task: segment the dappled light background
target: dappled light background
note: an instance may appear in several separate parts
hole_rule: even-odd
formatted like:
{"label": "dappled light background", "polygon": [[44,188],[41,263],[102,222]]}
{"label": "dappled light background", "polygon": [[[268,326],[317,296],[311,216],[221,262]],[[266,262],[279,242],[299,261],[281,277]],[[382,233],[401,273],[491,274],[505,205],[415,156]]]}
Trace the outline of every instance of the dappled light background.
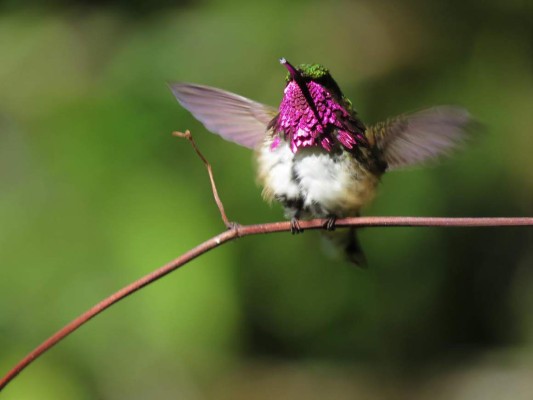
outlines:
{"label": "dappled light background", "polygon": [[[276,61],[283,56],[295,64],[316,62],[326,65],[365,121],[372,123],[396,114],[438,104],[458,104],[467,107],[487,128],[462,152],[440,163],[385,175],[378,197],[365,215],[462,216],[524,216],[533,214],[533,2],[468,0],[440,2],[410,1],[269,1],[268,5],[241,0],[73,3],[59,0],[47,3],[35,1],[0,1],[0,375],[57,329],[106,296],[224,229],[213,201],[205,169],[187,142],[170,136],[172,131],[190,129],[213,169],[229,218],[244,224],[281,220],[280,206],[264,204],[255,181],[252,153],[209,133],[177,104],[166,85],[170,81],[190,81],[220,87],[275,106],[281,100],[285,71]],[[371,268],[362,271],[324,256],[317,231],[293,237],[287,233],[245,238],[216,249],[103,313],[29,367],[1,395],[7,399],[356,399],[530,399],[533,395],[533,237],[531,228],[371,228],[360,234]]]}

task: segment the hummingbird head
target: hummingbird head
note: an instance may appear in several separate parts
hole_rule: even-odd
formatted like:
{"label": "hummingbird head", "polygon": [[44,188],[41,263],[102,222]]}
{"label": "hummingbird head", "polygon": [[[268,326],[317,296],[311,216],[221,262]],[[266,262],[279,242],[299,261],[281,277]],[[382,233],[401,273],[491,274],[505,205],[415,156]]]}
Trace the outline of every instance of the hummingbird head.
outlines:
{"label": "hummingbird head", "polygon": [[288,85],[291,81],[300,82],[308,82],[313,81],[329,89],[337,95],[342,97],[342,93],[336,82],[332,78],[327,68],[319,64],[301,64],[295,67],[290,64],[285,58],[281,58],[279,63],[286,67],[288,71],[285,80]]}
{"label": "hummingbird head", "polygon": [[336,141],[351,151],[355,146],[367,144],[363,124],[356,118],[350,101],[345,97],[327,69],[320,64],[302,64],[295,67],[282,57],[279,62],[287,68],[286,85],[284,92],[284,96],[279,108],[279,114],[273,121],[274,130],[277,135],[273,143],[273,148],[277,146],[282,138],[290,141],[291,150],[295,152],[301,148],[316,146],[321,146],[329,152]]}

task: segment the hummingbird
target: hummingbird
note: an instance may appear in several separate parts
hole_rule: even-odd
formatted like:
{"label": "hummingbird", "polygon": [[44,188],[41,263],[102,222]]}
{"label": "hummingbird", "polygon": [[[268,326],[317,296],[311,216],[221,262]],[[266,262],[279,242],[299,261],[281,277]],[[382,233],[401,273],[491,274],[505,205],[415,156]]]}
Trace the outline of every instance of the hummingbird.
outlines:
{"label": "hummingbird", "polygon": [[225,139],[254,150],[257,159],[258,181],[263,187],[263,197],[270,202],[275,200],[283,206],[286,218],[290,219],[292,233],[301,233],[300,219],[326,218],[325,235],[344,255],[345,259],[358,266],[366,266],[366,259],[353,228],[334,232],[336,218],[360,216],[361,209],[373,200],[381,177],[385,172],[418,164],[448,153],[459,147],[467,137],[472,118],[465,109],[455,106],[440,106],[402,115],[368,126],[363,123],[351,102],[343,93],[327,68],[319,64],[301,64],[295,67],[282,57],[279,62],[287,69],[284,92],[279,107],[275,108],[217,88],[189,83],[172,83],[170,87],[178,102],[209,130]]}

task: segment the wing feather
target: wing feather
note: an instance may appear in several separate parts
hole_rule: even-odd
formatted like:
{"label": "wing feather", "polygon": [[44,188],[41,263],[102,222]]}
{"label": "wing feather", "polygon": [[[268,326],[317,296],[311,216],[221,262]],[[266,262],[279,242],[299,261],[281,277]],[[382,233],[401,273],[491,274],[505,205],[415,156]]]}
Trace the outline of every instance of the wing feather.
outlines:
{"label": "wing feather", "polygon": [[212,87],[188,83],[171,83],[170,87],[178,102],[206,127],[210,131],[219,135],[225,139],[231,141],[248,148],[255,149],[264,138],[268,125],[278,112],[275,108],[262,104],[236,94]]}
{"label": "wing feather", "polygon": [[369,138],[378,148],[384,161],[388,163],[388,169],[395,169],[423,162],[436,157],[447,154],[460,147],[470,134],[475,123],[469,113],[463,108],[452,106],[439,106],[408,115],[403,115],[370,127],[367,134]]}

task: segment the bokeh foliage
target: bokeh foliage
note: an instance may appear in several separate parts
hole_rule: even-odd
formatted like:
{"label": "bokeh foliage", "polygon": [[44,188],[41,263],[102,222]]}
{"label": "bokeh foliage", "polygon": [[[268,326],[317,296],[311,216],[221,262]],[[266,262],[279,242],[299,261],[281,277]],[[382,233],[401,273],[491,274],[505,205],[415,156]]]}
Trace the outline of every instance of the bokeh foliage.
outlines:
{"label": "bokeh foliage", "polygon": [[[211,135],[175,102],[165,82],[181,79],[220,87],[272,105],[280,101],[285,72],[276,61],[282,55],[294,63],[317,62],[327,65],[364,120],[371,122],[399,113],[436,104],[462,104],[486,125],[486,133],[475,138],[463,153],[441,163],[385,176],[377,200],[365,213],[371,215],[482,216],[519,216],[533,213],[533,47],[533,6],[523,1],[364,1],[300,2],[272,1],[267,4],[242,1],[160,2],[0,2],[0,374],[9,369],[15,361],[72,318],[107,295],[223,229],[211,195],[205,170],[188,144],[169,135],[174,130],[190,129],[212,166],[229,218],[245,223],[279,220],[280,208],[262,203],[250,152]],[[11,399],[174,398],[354,398],[355,393],[370,398],[435,398],[436,392],[445,398],[475,398],[493,387],[496,393],[506,385],[491,377],[506,377],[520,393],[533,394],[525,378],[532,371],[533,237],[529,228],[445,229],[378,229],[366,229],[361,235],[371,269],[355,270],[322,254],[319,235],[312,231],[296,237],[285,234],[248,238],[223,246],[106,312],[31,366],[2,395]]]}

